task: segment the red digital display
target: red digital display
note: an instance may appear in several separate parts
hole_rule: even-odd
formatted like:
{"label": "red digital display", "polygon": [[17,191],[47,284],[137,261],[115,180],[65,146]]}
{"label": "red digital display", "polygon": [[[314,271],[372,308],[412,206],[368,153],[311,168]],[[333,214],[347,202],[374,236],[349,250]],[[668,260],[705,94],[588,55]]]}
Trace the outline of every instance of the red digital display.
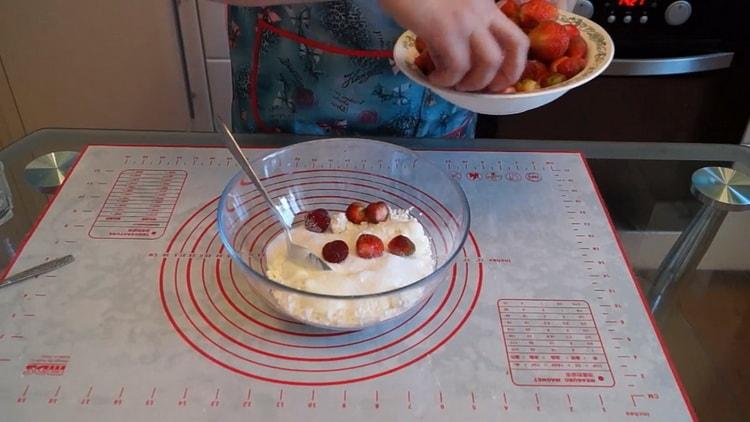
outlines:
{"label": "red digital display", "polygon": [[646,0],[618,0],[618,6],[631,7],[644,6],[646,2]]}

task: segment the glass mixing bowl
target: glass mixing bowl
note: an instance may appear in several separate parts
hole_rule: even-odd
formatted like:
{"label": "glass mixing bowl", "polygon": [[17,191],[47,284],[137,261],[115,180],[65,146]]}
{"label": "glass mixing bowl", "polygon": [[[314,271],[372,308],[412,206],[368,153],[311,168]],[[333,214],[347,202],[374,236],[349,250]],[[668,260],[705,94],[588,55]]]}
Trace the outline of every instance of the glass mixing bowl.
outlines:
{"label": "glass mixing bowl", "polygon": [[[428,276],[396,289],[371,294],[338,296],[300,290],[269,279],[266,275],[267,264],[265,250],[270,241],[282,233],[282,227],[251,182],[240,172],[227,183],[218,206],[218,224],[221,241],[255,293],[284,315],[310,325],[331,329],[359,329],[398,317],[428,299],[440,283],[449,277],[453,263],[467,236],[470,222],[469,206],[464,191],[443,169],[405,148],[382,142],[362,139],[324,139],[296,144],[276,151],[253,162],[253,167],[277,206],[289,215],[296,215],[292,225],[303,224],[301,214],[317,208],[343,212],[352,201],[366,202],[385,201],[392,208],[405,209],[422,224],[431,242],[435,259],[435,269]],[[320,256],[321,251],[312,251]]]}

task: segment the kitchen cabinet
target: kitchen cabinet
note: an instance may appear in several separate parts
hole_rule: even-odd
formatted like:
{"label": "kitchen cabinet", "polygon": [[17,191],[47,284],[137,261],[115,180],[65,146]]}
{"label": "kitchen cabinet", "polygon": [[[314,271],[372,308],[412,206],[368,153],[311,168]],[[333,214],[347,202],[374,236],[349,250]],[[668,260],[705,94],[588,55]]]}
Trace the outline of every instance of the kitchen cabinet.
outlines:
{"label": "kitchen cabinet", "polygon": [[228,43],[226,5],[215,1],[207,0],[198,0],[198,6],[203,43],[205,52],[207,75],[211,93],[211,104],[213,112],[229,124],[231,123],[232,85],[231,66]]}
{"label": "kitchen cabinet", "polygon": [[25,132],[21,123],[21,120],[16,107],[15,102],[2,65],[2,61],[0,59],[0,147],[7,145],[13,140],[24,136]]}
{"label": "kitchen cabinet", "polygon": [[0,78],[0,139],[14,138],[41,128],[53,127],[196,131],[213,131],[211,105],[196,0],[138,0],[123,2],[88,0],[69,1],[59,0],[41,0],[32,2],[0,1],[0,55],[5,73],[5,86]]}

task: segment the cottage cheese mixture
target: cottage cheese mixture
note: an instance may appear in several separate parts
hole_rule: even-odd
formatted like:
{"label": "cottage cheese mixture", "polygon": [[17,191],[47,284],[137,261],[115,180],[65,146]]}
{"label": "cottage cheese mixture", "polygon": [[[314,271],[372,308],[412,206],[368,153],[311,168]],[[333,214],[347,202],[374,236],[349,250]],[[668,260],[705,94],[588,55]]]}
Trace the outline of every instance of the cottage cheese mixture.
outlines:
{"label": "cottage cheese mixture", "polygon": [[[272,240],[266,251],[267,263],[267,276],[271,279],[291,287],[310,292],[341,296],[369,294],[387,291],[412,283],[430,274],[435,267],[432,245],[421,224],[405,210],[391,210],[388,220],[375,224],[367,223],[355,224],[349,221],[343,213],[330,213],[331,221],[329,229],[321,234],[309,231],[303,226],[296,227],[291,231],[294,242],[307,248],[320,256],[324,245],[335,240],[345,241],[349,248],[349,256],[341,263],[328,263],[333,271],[309,270],[286,261],[286,249],[283,234]],[[313,324],[344,327],[355,327],[385,320],[401,313],[412,306],[422,298],[422,288],[384,297],[353,300],[344,300],[304,297],[297,294],[273,290],[272,297],[280,307],[296,318]],[[385,244],[398,235],[405,235],[414,243],[415,251],[411,256],[397,256],[385,251],[381,257],[366,259],[356,255],[356,241],[361,234],[372,234],[382,239]]]}

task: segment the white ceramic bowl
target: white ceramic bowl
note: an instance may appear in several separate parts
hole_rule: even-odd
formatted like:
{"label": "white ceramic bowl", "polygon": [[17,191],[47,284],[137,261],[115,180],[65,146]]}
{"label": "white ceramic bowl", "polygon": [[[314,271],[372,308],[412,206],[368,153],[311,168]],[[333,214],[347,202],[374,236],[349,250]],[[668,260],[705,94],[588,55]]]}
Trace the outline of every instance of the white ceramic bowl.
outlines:
{"label": "white ceramic bowl", "polygon": [[536,108],[556,100],[570,90],[588,82],[603,72],[612,61],[614,54],[614,45],[610,36],[602,27],[587,19],[569,12],[560,11],[558,21],[562,24],[575,24],[588,46],[587,65],[581,72],[572,78],[559,84],[532,92],[505,94],[495,94],[464,92],[438,87],[431,84],[414,63],[414,59],[419,55],[415,47],[416,35],[408,30],[399,38],[394,47],[394,59],[396,64],[405,75],[417,83],[430,89],[448,101],[463,108],[479,113],[493,115],[505,115],[516,114]]}

